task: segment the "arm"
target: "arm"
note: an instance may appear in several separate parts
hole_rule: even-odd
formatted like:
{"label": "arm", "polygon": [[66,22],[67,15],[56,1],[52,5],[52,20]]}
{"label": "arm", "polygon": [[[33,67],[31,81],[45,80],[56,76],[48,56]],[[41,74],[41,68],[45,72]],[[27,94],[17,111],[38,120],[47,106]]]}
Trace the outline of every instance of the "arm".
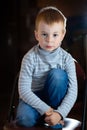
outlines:
{"label": "arm", "polygon": [[25,56],[23,59],[20,72],[19,81],[18,87],[19,93],[19,97],[28,104],[35,108],[38,112],[42,115],[51,107],[49,106],[38,97],[32,92],[31,88],[32,80],[32,76],[34,69],[35,62],[33,56]]}
{"label": "arm", "polygon": [[66,62],[65,66],[66,64],[65,68],[68,75],[69,80],[69,84],[67,93],[65,97],[60,105],[57,110],[54,111],[61,113],[60,114],[64,117],[66,117],[72,108],[77,98],[77,94],[78,90],[77,85],[77,80],[76,73],[75,64],[73,59],[70,54],[69,56],[68,54],[67,60],[66,58]]}
{"label": "arm", "polygon": [[64,123],[62,119],[63,116],[63,118],[67,116],[74,104],[77,98],[77,89],[78,91],[77,86],[77,80],[76,75],[75,64],[73,58],[69,55],[67,59],[66,58],[66,63],[65,65],[66,71],[68,75],[69,79],[69,82],[68,91],[65,97],[61,103],[57,110],[53,110],[53,112],[49,113],[50,110],[44,114],[46,115],[45,120],[49,125],[54,125],[59,123],[63,125]]}

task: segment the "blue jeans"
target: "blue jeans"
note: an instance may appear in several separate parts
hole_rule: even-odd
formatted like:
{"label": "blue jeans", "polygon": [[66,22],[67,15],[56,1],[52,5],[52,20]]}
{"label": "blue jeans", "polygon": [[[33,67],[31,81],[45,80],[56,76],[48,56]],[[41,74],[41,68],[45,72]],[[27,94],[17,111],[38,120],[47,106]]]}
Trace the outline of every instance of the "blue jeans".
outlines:
{"label": "blue jeans", "polygon": [[[44,86],[44,89],[40,91],[34,93],[38,96],[38,97],[52,107],[52,108],[57,109],[58,105],[59,106],[63,99],[66,94],[68,86],[68,78],[67,74],[64,70],[58,69],[52,69],[48,74],[47,79]],[[16,119],[17,124],[25,127],[30,127],[34,126],[38,124],[43,124],[44,122],[44,116],[41,116],[37,110],[33,108],[29,105],[24,102],[25,101],[20,100],[19,104],[18,105]],[[61,124],[57,124],[57,125],[51,127],[54,128],[62,128],[62,125]]]}

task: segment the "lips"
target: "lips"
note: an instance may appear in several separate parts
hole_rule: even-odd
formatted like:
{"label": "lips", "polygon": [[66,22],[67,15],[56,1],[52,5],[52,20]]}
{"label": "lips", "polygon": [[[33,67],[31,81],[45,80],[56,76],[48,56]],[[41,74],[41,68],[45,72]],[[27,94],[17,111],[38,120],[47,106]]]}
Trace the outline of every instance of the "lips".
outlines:
{"label": "lips", "polygon": [[46,46],[46,48],[52,48],[52,46]]}

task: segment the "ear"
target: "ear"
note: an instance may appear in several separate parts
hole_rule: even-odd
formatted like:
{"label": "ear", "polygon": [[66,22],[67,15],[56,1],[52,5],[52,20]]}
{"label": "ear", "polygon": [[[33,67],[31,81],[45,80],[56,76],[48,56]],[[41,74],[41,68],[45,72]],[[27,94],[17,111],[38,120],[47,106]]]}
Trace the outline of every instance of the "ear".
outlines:
{"label": "ear", "polygon": [[35,30],[34,32],[36,40],[38,41],[38,32]]}
{"label": "ear", "polygon": [[63,30],[61,38],[61,42],[64,38],[66,33],[66,29],[64,30]]}

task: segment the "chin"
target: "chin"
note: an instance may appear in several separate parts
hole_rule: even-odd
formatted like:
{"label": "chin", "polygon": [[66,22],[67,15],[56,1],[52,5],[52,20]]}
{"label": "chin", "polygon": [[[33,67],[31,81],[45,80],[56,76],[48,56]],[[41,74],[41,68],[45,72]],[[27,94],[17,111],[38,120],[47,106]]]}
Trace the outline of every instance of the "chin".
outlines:
{"label": "chin", "polygon": [[54,49],[46,49],[46,51],[52,52]]}

